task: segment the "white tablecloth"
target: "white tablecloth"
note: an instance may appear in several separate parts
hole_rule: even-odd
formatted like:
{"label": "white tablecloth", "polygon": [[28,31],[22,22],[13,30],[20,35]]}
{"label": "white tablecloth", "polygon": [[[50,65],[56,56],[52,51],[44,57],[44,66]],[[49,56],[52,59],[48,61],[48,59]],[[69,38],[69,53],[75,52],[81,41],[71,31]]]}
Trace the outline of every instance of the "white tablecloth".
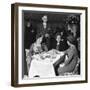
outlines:
{"label": "white tablecloth", "polygon": [[56,77],[54,68],[53,64],[58,60],[62,57],[61,56],[65,55],[64,54],[63,52],[60,52],[56,50],[53,49],[47,52],[44,52],[40,54],[34,55],[32,56],[32,60],[29,71],[29,78],[40,77],[55,77],[55,75]]}

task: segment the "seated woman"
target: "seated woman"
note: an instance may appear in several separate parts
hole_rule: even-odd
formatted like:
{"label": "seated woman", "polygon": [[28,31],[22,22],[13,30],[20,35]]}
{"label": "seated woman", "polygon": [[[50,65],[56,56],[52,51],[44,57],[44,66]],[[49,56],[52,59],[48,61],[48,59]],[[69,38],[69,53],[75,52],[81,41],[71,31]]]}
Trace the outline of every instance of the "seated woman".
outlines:
{"label": "seated woman", "polygon": [[[65,52],[69,47],[68,43],[67,45],[67,40],[66,39],[63,35],[63,32],[59,32],[55,34],[57,35],[56,36],[55,41],[54,39],[52,45],[53,49],[55,49],[61,52]],[[66,55],[62,56],[59,60],[56,60],[58,61],[54,63],[54,66],[56,75],[58,75],[57,69],[58,69],[59,64],[64,62],[65,56]]]}
{"label": "seated woman", "polygon": [[73,72],[77,63],[78,59],[78,55],[77,50],[75,46],[72,41],[74,41],[71,39],[73,38],[69,36],[67,39],[69,40],[67,41],[69,46],[71,46],[66,50],[65,54],[67,55],[67,59],[63,62],[65,63],[60,64],[58,70],[58,75],[62,75],[68,72],[68,73]]}
{"label": "seated woman", "polygon": [[64,51],[68,49],[68,46],[66,38],[61,38],[63,37],[63,33],[62,35],[63,32],[58,32],[60,33],[56,33],[56,37],[54,41],[53,39],[52,47],[53,49],[57,49],[59,51]]}
{"label": "seated woman", "polygon": [[32,60],[31,56],[37,54],[38,54],[44,51],[48,51],[48,50],[45,44],[42,43],[43,36],[42,35],[38,35],[40,36],[37,36],[37,41],[36,39],[35,43],[32,44],[30,48],[29,52],[27,56],[27,60],[26,58],[27,63],[28,71]]}

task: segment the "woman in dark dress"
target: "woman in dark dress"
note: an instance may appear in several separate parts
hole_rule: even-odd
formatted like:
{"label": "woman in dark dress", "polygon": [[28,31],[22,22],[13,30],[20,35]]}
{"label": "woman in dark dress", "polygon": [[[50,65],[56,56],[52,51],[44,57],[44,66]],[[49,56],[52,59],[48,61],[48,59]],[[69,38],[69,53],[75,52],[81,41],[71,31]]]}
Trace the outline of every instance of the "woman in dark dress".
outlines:
{"label": "woman in dark dress", "polygon": [[69,73],[73,72],[77,63],[78,59],[78,55],[77,50],[75,46],[72,41],[72,39],[69,35],[68,40],[67,42],[70,47],[66,50],[65,55],[66,53],[67,59],[63,62],[65,63],[60,64],[58,70],[58,75],[62,75],[68,72]]}
{"label": "woman in dark dress", "polygon": [[53,39],[52,43],[53,41],[52,46],[53,49],[57,49],[59,51],[64,51],[68,49],[68,46],[66,38],[62,38],[63,36],[62,37],[62,32],[60,33],[56,33],[56,36],[55,40]]}

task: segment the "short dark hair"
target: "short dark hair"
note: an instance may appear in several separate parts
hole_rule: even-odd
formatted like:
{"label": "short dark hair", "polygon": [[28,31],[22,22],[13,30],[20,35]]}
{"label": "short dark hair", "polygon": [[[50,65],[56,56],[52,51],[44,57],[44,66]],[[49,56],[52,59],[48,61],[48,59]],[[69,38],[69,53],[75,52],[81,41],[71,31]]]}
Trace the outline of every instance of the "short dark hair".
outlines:
{"label": "short dark hair", "polygon": [[71,15],[67,17],[66,21],[66,25],[73,25],[73,24],[77,26],[76,37],[80,37],[80,15]]}
{"label": "short dark hair", "polygon": [[69,16],[68,16],[66,20],[66,24],[80,24],[80,16],[78,15],[71,15]]}

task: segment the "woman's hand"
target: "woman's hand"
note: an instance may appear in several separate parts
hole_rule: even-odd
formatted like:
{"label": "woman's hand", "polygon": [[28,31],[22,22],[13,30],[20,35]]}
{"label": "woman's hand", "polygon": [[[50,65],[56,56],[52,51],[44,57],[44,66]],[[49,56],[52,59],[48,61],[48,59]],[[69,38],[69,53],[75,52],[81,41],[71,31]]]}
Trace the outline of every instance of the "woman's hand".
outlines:
{"label": "woman's hand", "polygon": [[63,63],[58,66],[60,67],[64,67],[66,65]]}

